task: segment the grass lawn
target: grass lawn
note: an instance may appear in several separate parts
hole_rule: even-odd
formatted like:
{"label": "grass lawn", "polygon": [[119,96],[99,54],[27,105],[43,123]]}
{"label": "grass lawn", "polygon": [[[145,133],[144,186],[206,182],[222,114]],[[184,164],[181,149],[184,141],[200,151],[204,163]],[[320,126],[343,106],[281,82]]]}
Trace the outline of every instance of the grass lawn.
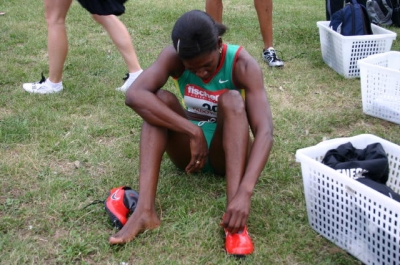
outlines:
{"label": "grass lawn", "polygon": [[[225,0],[224,22],[230,29],[223,39],[226,43],[242,44],[261,64],[273,114],[275,142],[272,153],[255,189],[248,226],[256,247],[254,254],[244,259],[229,258],[224,251],[224,233],[218,225],[225,208],[225,180],[209,174],[187,175],[177,170],[166,156],[163,162],[157,196],[157,211],[162,221],[161,228],[140,234],[135,240],[122,246],[109,246],[108,237],[117,231],[111,227],[102,203],[83,208],[94,201],[106,199],[111,188],[123,185],[138,189],[139,142],[141,118],[124,105],[124,95],[114,89],[120,85],[127,70],[122,58],[106,33],[75,0],[72,5],[67,20],[70,47],[63,78],[64,91],[55,95],[32,95],[22,90],[22,83],[39,81],[41,72],[48,76],[47,33],[42,0],[0,0],[0,11],[6,12],[0,19],[0,264],[217,264],[288,264],[356,265],[360,262],[312,230],[308,224],[300,166],[295,160],[296,149],[314,145],[325,139],[371,133],[400,145],[399,125],[363,114],[359,78],[345,79],[330,68],[322,61],[317,21],[325,20],[325,8],[323,0],[274,1],[274,46],[285,63],[284,69],[270,69],[261,59],[262,41],[252,0]],[[204,1],[186,0],[159,0],[155,1],[131,0],[126,3],[126,12],[121,18],[130,31],[142,67],[146,68],[155,60],[162,48],[171,44],[170,33],[175,20],[186,11],[193,9],[204,9]],[[400,50],[400,41],[394,40],[392,50]],[[172,90],[174,85],[170,81],[165,88]],[[400,35],[400,28],[389,29]]]}

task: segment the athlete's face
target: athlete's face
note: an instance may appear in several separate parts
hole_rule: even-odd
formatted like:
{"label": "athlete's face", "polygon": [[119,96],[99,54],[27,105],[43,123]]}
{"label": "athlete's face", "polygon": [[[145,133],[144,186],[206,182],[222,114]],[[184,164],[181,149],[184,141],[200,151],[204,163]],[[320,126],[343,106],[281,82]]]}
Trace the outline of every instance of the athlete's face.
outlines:
{"label": "athlete's face", "polygon": [[194,58],[190,59],[182,60],[183,63],[186,69],[193,73],[200,78],[204,80],[205,80],[211,77],[215,71],[218,66],[220,58],[220,54],[219,49],[216,49],[212,51],[207,53],[202,54]]}

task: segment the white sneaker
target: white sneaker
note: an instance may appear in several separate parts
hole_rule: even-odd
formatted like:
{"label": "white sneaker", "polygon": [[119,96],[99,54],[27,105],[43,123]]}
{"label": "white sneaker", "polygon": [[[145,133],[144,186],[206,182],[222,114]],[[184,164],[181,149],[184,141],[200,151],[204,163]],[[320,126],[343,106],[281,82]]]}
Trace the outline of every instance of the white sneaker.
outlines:
{"label": "white sneaker", "polygon": [[142,70],[140,70],[136,72],[131,74],[127,73],[125,77],[122,79],[125,81],[123,85],[120,87],[116,88],[117,91],[120,91],[126,93],[126,92],[139,75],[144,71]]}
{"label": "white sneaker", "polygon": [[49,94],[61,92],[63,90],[63,86],[61,85],[59,85],[55,87],[53,87],[46,82],[47,80],[43,75],[42,73],[42,77],[40,81],[39,82],[29,83],[24,83],[23,85],[23,89],[26,91],[30,93],[43,94]]}
{"label": "white sneaker", "polygon": [[278,57],[274,48],[270,47],[271,48],[265,49],[263,50],[262,55],[263,60],[269,64],[269,66],[274,67],[280,67],[284,66],[284,64],[282,60],[278,58]]}

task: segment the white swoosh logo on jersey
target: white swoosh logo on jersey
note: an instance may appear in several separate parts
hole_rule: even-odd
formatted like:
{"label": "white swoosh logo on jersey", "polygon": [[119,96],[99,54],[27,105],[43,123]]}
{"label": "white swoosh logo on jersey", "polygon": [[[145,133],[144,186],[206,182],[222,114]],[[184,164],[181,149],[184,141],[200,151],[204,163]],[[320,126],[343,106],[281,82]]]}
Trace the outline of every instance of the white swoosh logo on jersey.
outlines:
{"label": "white swoosh logo on jersey", "polygon": [[219,82],[220,84],[228,82],[230,80],[223,80],[219,79]]}

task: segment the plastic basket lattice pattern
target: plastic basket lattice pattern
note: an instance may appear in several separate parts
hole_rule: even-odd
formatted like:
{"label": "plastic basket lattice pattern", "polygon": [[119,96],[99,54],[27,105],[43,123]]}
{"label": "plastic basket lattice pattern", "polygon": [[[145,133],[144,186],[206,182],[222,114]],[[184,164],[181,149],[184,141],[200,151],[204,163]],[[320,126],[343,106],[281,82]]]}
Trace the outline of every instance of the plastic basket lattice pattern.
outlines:
{"label": "plastic basket lattice pattern", "polygon": [[344,36],[336,32],[329,28],[330,21],[318,21],[317,25],[319,29],[320,41],[322,57],[324,62],[338,73],[346,78],[352,78],[359,77],[360,73],[357,63],[357,61],[371,55],[390,51],[393,41],[396,37],[397,34],[393,32],[373,24],[371,25],[373,33],[373,35],[352,36]]}
{"label": "plastic basket lattice pattern", "polygon": [[396,193],[400,193],[400,146],[373,135],[364,134],[354,137],[342,138],[326,141],[314,146],[297,150],[296,155],[296,160],[301,163],[302,176],[309,223],[314,230],[364,263],[370,265],[387,264],[396,265],[400,264],[400,203],[328,167],[321,162],[327,151],[350,141],[354,147],[361,149],[372,143],[380,142],[386,151],[389,161],[390,173],[387,185],[393,189]]}
{"label": "plastic basket lattice pattern", "polygon": [[400,124],[400,52],[392,51],[380,54],[372,55],[364,59],[358,61],[360,72],[362,99],[363,111],[366,114]]}

